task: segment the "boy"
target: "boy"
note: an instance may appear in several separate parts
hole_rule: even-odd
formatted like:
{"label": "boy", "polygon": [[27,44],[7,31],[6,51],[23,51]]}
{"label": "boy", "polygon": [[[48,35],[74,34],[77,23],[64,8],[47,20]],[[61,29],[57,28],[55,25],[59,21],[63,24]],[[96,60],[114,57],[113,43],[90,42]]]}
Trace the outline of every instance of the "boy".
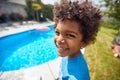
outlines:
{"label": "boy", "polygon": [[60,73],[59,80],[90,80],[88,68],[85,60],[83,56],[80,51],[81,48],[85,47],[91,43],[95,41],[97,33],[99,29],[99,25],[101,20],[101,13],[98,9],[93,6],[91,2],[86,1],[82,2],[81,3],[77,1],[73,2],[66,0],[62,0],[59,5],[57,2],[54,6],[53,12],[54,12],[55,30],[55,32],[54,41],[57,48],[58,54],[58,55],[62,57]]}

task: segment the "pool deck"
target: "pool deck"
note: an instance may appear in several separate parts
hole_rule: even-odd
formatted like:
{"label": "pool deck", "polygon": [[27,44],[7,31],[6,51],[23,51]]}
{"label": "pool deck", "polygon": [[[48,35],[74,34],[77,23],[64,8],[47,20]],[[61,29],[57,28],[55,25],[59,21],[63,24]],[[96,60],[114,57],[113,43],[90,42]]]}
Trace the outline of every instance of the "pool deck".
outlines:
{"label": "pool deck", "polygon": [[45,27],[49,25],[52,25],[52,23],[45,22],[39,23],[35,22],[37,23],[33,22],[29,22],[27,23],[22,24],[24,25],[20,25],[20,23],[14,23],[10,26],[9,26],[6,24],[0,24],[0,37],[1,37],[13,34],[25,31],[37,28],[38,27]]}
{"label": "pool deck", "polygon": [[[29,68],[17,70],[14,71],[0,72],[0,80],[54,80],[58,77],[59,71],[60,62],[60,58],[60,57],[53,60],[43,64]],[[33,29],[37,27],[52,25],[50,23],[46,22],[42,23],[38,23],[40,24],[36,23],[30,23],[22,25],[18,24],[19,23],[14,23],[14,25],[10,26],[4,25],[0,25],[0,38],[5,36],[21,32]]]}

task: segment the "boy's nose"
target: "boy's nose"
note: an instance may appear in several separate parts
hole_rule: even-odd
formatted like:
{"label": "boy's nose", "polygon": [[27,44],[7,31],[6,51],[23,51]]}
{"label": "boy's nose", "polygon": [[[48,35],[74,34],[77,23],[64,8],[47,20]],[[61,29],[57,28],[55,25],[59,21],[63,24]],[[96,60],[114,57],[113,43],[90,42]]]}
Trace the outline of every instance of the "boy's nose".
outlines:
{"label": "boy's nose", "polygon": [[64,43],[65,41],[64,37],[61,35],[60,35],[57,40],[59,44],[60,43]]}

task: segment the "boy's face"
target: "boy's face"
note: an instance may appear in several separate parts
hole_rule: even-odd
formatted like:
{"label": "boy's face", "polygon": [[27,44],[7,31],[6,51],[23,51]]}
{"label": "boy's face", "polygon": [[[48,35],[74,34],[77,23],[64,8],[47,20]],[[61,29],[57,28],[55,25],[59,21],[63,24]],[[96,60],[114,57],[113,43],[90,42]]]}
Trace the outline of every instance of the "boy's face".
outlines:
{"label": "boy's face", "polygon": [[80,55],[80,48],[83,47],[84,47],[84,45],[82,41],[82,34],[80,32],[79,26],[80,26],[76,21],[66,20],[63,22],[59,21],[55,29],[55,32],[54,41],[56,45],[58,53],[58,55],[62,57],[66,57],[70,58]]}

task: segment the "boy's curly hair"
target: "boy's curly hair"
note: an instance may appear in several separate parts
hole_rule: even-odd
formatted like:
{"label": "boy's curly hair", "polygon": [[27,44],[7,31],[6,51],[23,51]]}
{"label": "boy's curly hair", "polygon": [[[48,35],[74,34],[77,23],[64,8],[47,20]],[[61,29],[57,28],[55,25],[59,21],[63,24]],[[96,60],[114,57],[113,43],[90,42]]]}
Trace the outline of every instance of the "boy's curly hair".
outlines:
{"label": "boy's curly hair", "polygon": [[80,28],[82,29],[81,32],[83,35],[83,39],[82,41],[87,45],[95,41],[96,40],[97,32],[98,32],[101,19],[102,15],[101,16],[101,11],[92,5],[92,2],[85,1],[80,3],[79,1],[72,2],[67,0],[62,0],[59,5],[57,2],[54,6],[53,12],[54,16],[55,25],[56,27],[59,20],[63,21],[67,19],[70,20],[74,20],[78,22],[79,22],[80,26],[81,24]]}

